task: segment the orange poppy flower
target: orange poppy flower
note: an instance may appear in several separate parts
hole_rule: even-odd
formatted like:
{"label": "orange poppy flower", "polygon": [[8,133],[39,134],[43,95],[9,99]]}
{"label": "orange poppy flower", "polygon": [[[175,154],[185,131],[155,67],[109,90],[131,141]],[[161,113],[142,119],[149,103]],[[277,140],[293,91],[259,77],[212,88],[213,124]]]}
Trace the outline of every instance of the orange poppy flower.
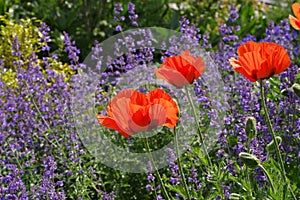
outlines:
{"label": "orange poppy flower", "polygon": [[300,30],[300,4],[298,3],[294,3],[292,6],[293,14],[294,12],[295,17],[291,15],[289,15],[290,24],[291,24],[294,29],[299,30]]}
{"label": "orange poppy flower", "polygon": [[178,120],[178,109],[177,105],[170,95],[166,93],[161,89],[156,89],[151,91],[147,94],[144,94],[137,91],[128,89],[120,92],[112,99],[108,106],[107,111],[108,116],[101,115],[97,115],[98,122],[104,126],[108,128],[113,129],[117,131],[122,134],[126,138],[136,133],[144,131],[148,131],[156,127],[161,126],[165,126],[169,128],[173,128],[176,124]]}
{"label": "orange poppy flower", "polygon": [[244,44],[240,45],[237,51],[239,57],[237,61],[235,58],[230,58],[229,61],[233,67],[235,71],[240,73],[250,80],[251,82],[255,82],[259,79],[264,79],[276,74],[279,74],[284,71],[289,67],[290,63],[290,59],[286,50],[281,46],[274,43],[269,42],[265,42],[257,43],[251,41]]}
{"label": "orange poppy flower", "polygon": [[182,52],[180,56],[174,56],[166,58],[164,63],[159,67],[161,68],[155,69],[155,71],[156,77],[164,80],[173,85],[177,87],[182,87],[186,85],[190,84],[202,74],[205,68],[205,65],[201,57],[195,57],[191,55],[190,54],[189,50],[187,50]]}

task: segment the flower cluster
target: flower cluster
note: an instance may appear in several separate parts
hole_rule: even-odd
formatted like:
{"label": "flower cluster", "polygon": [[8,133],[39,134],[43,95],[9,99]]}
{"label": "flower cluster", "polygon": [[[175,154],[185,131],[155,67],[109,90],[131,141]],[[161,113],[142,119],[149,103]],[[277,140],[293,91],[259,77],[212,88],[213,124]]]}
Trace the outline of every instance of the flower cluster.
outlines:
{"label": "flower cluster", "polygon": [[[91,179],[91,175],[83,174],[86,169],[81,166],[83,162],[83,154],[86,154],[80,142],[73,122],[70,117],[72,113],[70,109],[71,97],[71,86],[72,82],[67,81],[64,75],[57,72],[53,67],[53,62],[47,62],[58,58],[46,57],[40,60],[33,51],[26,61],[22,62],[14,63],[16,69],[15,74],[15,85],[11,85],[2,79],[3,72],[1,72],[0,85],[1,101],[0,112],[1,110],[0,118],[2,123],[0,127],[0,168],[3,169],[0,173],[0,197],[4,199],[66,199],[68,195],[78,199],[82,194],[72,193],[68,192],[73,181],[69,178],[72,174],[81,180],[84,177]],[[69,54],[73,66],[83,66],[78,64],[78,50],[65,32],[66,40],[66,50]],[[12,47],[13,57],[18,57],[22,54],[20,42],[16,36]],[[50,40],[46,32],[50,29],[43,23],[43,44]],[[95,192],[99,196],[108,196],[113,199],[113,194],[103,194]],[[71,81],[76,81],[75,75]],[[81,185],[80,188],[89,187]],[[30,183],[30,188],[26,187]]]}

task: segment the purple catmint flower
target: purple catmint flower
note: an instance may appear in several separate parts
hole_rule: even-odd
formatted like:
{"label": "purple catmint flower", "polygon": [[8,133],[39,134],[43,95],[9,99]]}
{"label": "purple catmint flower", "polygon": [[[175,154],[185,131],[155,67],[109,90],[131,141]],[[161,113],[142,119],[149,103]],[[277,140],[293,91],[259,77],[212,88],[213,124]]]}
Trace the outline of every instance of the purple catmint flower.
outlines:
{"label": "purple catmint flower", "polygon": [[153,189],[152,185],[151,184],[147,184],[146,187],[146,189],[152,191]]}
{"label": "purple catmint flower", "polygon": [[171,148],[167,148],[167,151],[169,156],[167,160],[168,163],[170,168],[171,173],[170,182],[172,184],[178,184],[180,181],[179,168],[177,164],[175,162],[176,158],[177,159],[175,154],[173,150]]}
{"label": "purple catmint flower", "polygon": [[128,5],[128,12],[130,15],[134,15],[135,13],[135,4],[131,2],[129,2]]}
{"label": "purple catmint flower", "polygon": [[67,54],[68,52],[68,57],[70,61],[71,66],[70,64],[71,69],[76,70],[80,68],[84,69],[85,67],[85,65],[81,63],[79,63],[79,57],[80,51],[75,45],[75,41],[71,41],[71,39],[67,33],[65,32],[63,32],[64,38],[65,47],[64,49]]}
{"label": "purple catmint flower", "polygon": [[23,54],[22,53],[20,50],[20,44],[18,36],[15,36],[13,41],[12,48],[12,56],[19,57]]}
{"label": "purple catmint flower", "polygon": [[121,25],[117,25],[115,29],[117,32],[121,32],[122,30],[122,29]]}
{"label": "purple catmint flower", "polygon": [[63,181],[57,181],[57,185],[61,187],[65,184],[64,183]]}
{"label": "purple catmint flower", "polygon": [[149,174],[151,175],[148,175],[147,180],[152,181],[154,181],[155,177],[154,178],[153,174]]}
{"label": "purple catmint flower", "polygon": [[[125,19],[125,17],[121,15],[121,14],[123,10],[122,4],[121,3],[117,3],[116,5],[115,3],[114,12],[115,14],[113,18],[116,22],[124,21]],[[122,30],[122,28],[120,24],[117,24],[116,28],[114,29],[118,32],[121,32]]]}
{"label": "purple catmint flower", "polygon": [[163,198],[159,193],[157,196],[157,200],[163,200]]}
{"label": "purple catmint flower", "polygon": [[[201,36],[200,33],[200,29],[195,27],[194,23],[190,25],[190,21],[187,18],[183,17],[179,23],[180,23],[180,31],[183,35],[177,43],[173,43],[176,44],[179,46],[184,45],[181,50],[192,49],[196,47],[199,44]],[[174,52],[172,53],[182,53],[180,52],[172,51]]]}
{"label": "purple catmint flower", "polygon": [[170,178],[170,183],[173,185],[179,184],[179,178],[171,177]]}
{"label": "purple catmint flower", "polygon": [[225,150],[223,149],[219,149],[217,152],[216,156],[219,158],[224,157],[225,153]]}
{"label": "purple catmint flower", "polygon": [[50,41],[50,37],[48,33],[50,31],[50,27],[45,24],[47,23],[42,23],[42,24],[39,30],[42,34],[41,38],[39,39],[41,43],[45,44],[42,47],[42,51],[49,51],[50,49],[50,48],[47,43],[48,42]]}
{"label": "purple catmint flower", "polygon": [[192,165],[191,172],[191,173],[189,177],[188,178],[188,182],[194,183],[198,183],[199,182],[197,178],[198,176],[197,169],[193,166]]}
{"label": "purple catmint flower", "polygon": [[114,200],[115,198],[115,193],[113,192],[109,193],[103,192],[102,191],[103,195],[102,199],[105,200]]}
{"label": "purple catmint flower", "polygon": [[134,26],[138,26],[137,19],[138,19],[138,15],[136,14],[135,13],[135,4],[134,4],[131,2],[129,2],[128,5],[128,10],[129,18],[131,21],[131,25]]}
{"label": "purple catmint flower", "polygon": [[116,21],[120,20],[116,17],[119,17],[122,11],[123,11],[123,7],[122,7],[121,3],[117,3],[114,8],[115,15],[114,18]]}
{"label": "purple catmint flower", "polygon": [[238,10],[234,4],[230,4],[229,9],[229,17],[228,21],[232,23],[236,22],[239,17]]}
{"label": "purple catmint flower", "polygon": [[229,199],[230,195],[230,186],[226,185],[225,186],[222,182],[221,185],[221,186],[223,190],[224,194],[227,199]]}
{"label": "purple catmint flower", "polygon": [[175,198],[179,198],[177,199],[181,198],[181,195],[178,193],[176,193],[175,196]]}

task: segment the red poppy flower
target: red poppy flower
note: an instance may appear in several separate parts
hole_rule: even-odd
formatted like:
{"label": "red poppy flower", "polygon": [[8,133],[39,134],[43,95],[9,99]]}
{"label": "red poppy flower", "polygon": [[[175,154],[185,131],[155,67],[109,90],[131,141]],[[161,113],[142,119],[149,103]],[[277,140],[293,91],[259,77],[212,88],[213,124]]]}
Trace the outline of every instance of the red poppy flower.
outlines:
{"label": "red poppy flower", "polygon": [[295,17],[291,15],[289,15],[290,24],[291,24],[294,29],[299,30],[300,30],[300,4],[298,3],[294,3],[292,6],[293,14],[294,12]]}
{"label": "red poppy flower", "polygon": [[108,128],[116,130],[122,134],[126,138],[136,133],[144,131],[148,131],[159,126],[165,126],[169,128],[173,128],[176,124],[178,120],[178,109],[177,105],[170,95],[166,93],[161,89],[155,89],[148,93],[149,94],[144,94],[134,90],[124,90],[118,93],[111,101],[108,106],[107,111],[108,116],[101,115],[97,115],[98,122],[104,126]]}
{"label": "red poppy flower", "polygon": [[174,56],[166,58],[164,63],[159,68],[155,70],[156,77],[162,79],[175,86],[180,87],[190,84],[202,74],[205,68],[205,65],[201,57],[195,57],[191,55],[190,54],[189,50],[187,50],[182,52],[180,56]]}
{"label": "red poppy flower", "polygon": [[237,52],[239,57],[237,61],[235,58],[230,58],[229,61],[233,67],[235,71],[239,72],[247,78],[253,83],[259,79],[264,79],[276,74],[279,74],[284,71],[289,67],[290,63],[290,59],[288,55],[286,50],[281,46],[274,43],[269,42],[265,42],[257,43],[251,41],[239,46]]}

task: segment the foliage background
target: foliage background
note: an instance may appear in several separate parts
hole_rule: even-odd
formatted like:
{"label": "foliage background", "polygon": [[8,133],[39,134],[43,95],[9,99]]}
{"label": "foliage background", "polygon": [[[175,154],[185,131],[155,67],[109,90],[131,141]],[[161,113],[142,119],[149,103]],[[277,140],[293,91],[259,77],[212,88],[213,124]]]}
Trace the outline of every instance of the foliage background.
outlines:
{"label": "foliage background", "polygon": [[[181,16],[185,16],[201,30],[201,34],[208,32],[210,36],[212,45],[216,46],[220,40],[219,31],[219,25],[228,21],[228,4],[234,4],[239,10],[240,17],[236,23],[242,26],[238,36],[244,36],[251,33],[259,38],[265,37],[265,29],[270,21],[277,23],[286,17],[291,10],[291,5],[294,1],[288,0],[281,1],[277,0],[265,1],[268,2],[273,2],[268,4],[258,0],[218,0],[220,1],[209,0],[205,1],[191,0],[180,1],[180,0],[171,1],[167,0],[142,0],[133,2],[136,6],[136,12],[139,17],[139,27],[148,27],[155,26],[178,30]],[[57,49],[57,45],[62,45],[61,37],[64,30],[75,40],[77,45],[81,51],[81,60],[90,52],[94,40],[102,41],[116,33],[114,29],[116,22],[113,20],[114,12],[113,8],[116,1],[110,0],[101,0],[97,1],[85,0],[75,0],[71,1],[51,0],[30,1],[24,0],[1,0],[0,5],[0,14],[8,12],[12,19],[18,21],[25,18],[30,18],[34,17],[44,22],[51,27],[53,38],[58,41],[53,41],[53,47]],[[129,1],[119,1],[126,6]],[[123,13],[127,12],[126,7]],[[126,31],[126,24],[124,28]]]}

